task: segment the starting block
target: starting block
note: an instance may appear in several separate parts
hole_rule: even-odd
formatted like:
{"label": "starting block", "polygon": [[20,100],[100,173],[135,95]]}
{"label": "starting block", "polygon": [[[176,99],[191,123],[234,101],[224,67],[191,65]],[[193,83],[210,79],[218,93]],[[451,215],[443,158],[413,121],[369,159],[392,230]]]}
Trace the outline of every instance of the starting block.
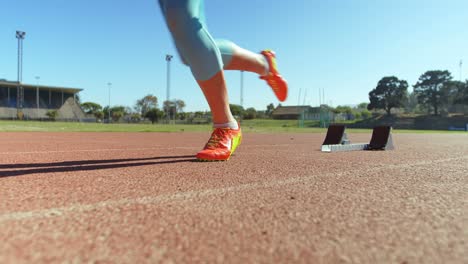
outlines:
{"label": "starting block", "polygon": [[343,125],[339,125],[335,124],[334,125],[330,125],[327,131],[327,134],[321,148],[321,152],[336,152],[347,151],[370,150],[393,150],[394,146],[391,132],[392,128],[391,126],[380,126],[374,127],[371,138],[370,143],[356,143],[352,144],[348,138],[344,128],[347,128]]}

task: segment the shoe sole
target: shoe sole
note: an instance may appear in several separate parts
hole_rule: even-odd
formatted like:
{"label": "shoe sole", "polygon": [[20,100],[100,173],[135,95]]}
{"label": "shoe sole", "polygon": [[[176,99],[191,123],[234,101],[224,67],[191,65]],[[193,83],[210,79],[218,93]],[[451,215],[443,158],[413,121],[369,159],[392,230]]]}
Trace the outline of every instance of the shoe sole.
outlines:
{"label": "shoe sole", "polygon": [[229,158],[227,159],[218,159],[220,160],[214,159],[198,159],[197,157],[197,161],[200,162],[224,162],[229,160]]}

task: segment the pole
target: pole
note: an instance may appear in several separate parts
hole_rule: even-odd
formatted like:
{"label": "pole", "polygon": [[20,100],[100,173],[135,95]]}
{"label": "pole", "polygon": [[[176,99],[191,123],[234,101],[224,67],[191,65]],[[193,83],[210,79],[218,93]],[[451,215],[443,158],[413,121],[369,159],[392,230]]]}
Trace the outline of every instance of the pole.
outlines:
{"label": "pole", "polygon": [[319,108],[321,105],[321,88],[319,88],[319,98],[318,96],[319,100],[318,98],[319,102]]}
{"label": "pole", "polygon": [[306,105],[306,99],[307,93],[307,89],[306,89],[304,94],[303,101],[303,105]]}
{"label": "pole", "polygon": [[462,82],[462,68],[463,62],[461,59],[459,64],[460,70],[460,82]]}
{"label": "pole", "polygon": [[297,103],[298,107],[300,104],[300,98],[302,90],[302,88],[300,88],[298,98],[298,105]]}
{"label": "pole", "polygon": [[38,120],[39,118],[39,102],[40,104],[39,96],[39,81],[40,77],[38,76],[35,77],[36,81],[36,105],[37,109],[36,113]]}
{"label": "pole", "polygon": [[170,120],[170,106],[171,108],[170,101],[170,63],[173,56],[169,54],[166,55],[167,67],[167,71],[166,82],[167,86],[166,95],[166,104],[167,104],[166,109],[166,113],[168,124]]}
{"label": "pole", "polygon": [[[21,79],[21,40],[20,36],[17,31],[17,35],[16,36],[18,40],[18,45],[17,52],[18,50],[17,61],[17,80],[18,84],[20,83]],[[18,87],[19,89],[19,86]]]}
{"label": "pole", "polygon": [[244,71],[241,71],[240,74],[240,83],[241,81],[240,86],[241,90],[240,91],[240,103],[243,108],[244,104],[244,93],[243,95],[244,91]]}
{"label": "pole", "polygon": [[326,104],[325,97],[325,90],[323,87],[322,96],[323,97],[322,100],[323,104]]}
{"label": "pole", "polygon": [[108,123],[111,123],[111,109],[110,111],[111,105],[110,107],[111,101],[111,85],[113,84],[109,82],[108,85]]}
{"label": "pole", "polygon": [[22,31],[16,31],[16,37],[18,40],[18,63],[17,92],[17,115],[19,119],[23,119],[23,110],[22,112],[23,105],[24,93],[22,85],[22,78],[23,46],[23,40],[25,37],[26,33]]}

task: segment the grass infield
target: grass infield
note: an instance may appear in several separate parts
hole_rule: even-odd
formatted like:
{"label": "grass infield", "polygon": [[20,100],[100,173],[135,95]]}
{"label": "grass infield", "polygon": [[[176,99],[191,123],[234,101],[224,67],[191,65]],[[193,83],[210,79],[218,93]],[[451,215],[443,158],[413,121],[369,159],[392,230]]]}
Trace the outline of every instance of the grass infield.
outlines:
{"label": "grass infield", "polygon": [[[129,124],[123,123],[113,124],[91,123],[67,122],[50,122],[28,121],[0,121],[0,132],[202,132],[211,131],[211,125],[207,124],[203,125],[175,124]],[[299,128],[297,120],[277,120],[256,119],[252,120],[246,120],[242,121],[242,126],[243,132],[270,133],[282,133],[286,132],[293,133],[325,133],[327,129],[321,128],[311,127],[306,123],[304,128]],[[424,130],[393,130],[396,133],[468,133],[464,131]],[[347,129],[348,132],[357,133],[370,133],[371,129]]]}

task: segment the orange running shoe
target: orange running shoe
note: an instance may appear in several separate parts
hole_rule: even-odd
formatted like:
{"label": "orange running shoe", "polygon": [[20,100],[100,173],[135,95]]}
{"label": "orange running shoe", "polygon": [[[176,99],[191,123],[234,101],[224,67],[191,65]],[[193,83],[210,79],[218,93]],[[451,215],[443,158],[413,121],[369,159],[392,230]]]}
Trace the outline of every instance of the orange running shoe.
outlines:
{"label": "orange running shoe", "polygon": [[260,52],[266,59],[269,65],[269,73],[259,78],[265,80],[274,92],[278,100],[282,102],[286,100],[288,92],[288,86],[287,82],[279,73],[277,67],[276,60],[276,56],[274,52],[270,50],[264,50]]}
{"label": "orange running shoe", "polygon": [[205,146],[203,150],[197,153],[196,158],[200,161],[225,161],[229,159],[241,142],[242,138],[241,128],[239,127],[237,130],[228,128],[215,128],[208,142]]}

